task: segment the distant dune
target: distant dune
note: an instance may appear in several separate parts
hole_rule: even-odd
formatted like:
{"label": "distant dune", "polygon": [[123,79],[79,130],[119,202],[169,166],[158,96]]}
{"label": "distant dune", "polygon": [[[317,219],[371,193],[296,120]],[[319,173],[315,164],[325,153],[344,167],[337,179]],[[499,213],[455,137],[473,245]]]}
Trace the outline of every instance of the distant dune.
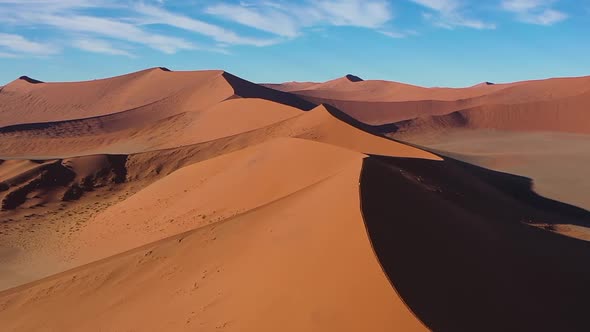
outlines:
{"label": "distant dune", "polygon": [[[589,121],[590,78],[556,79],[505,84],[484,83],[464,89],[426,88],[393,82],[367,81],[351,74],[323,83],[255,84],[223,71],[176,72],[160,67],[120,76],[85,82],[47,83],[23,76],[0,89],[0,320],[3,331],[108,331],[112,330],[173,331],[589,331],[584,311],[590,292],[590,270],[585,263],[590,257],[590,212],[584,209],[584,185],[572,186],[561,173],[582,178]],[[502,173],[468,164],[457,159],[517,174]]]}
{"label": "distant dune", "polygon": [[[344,111],[359,120],[374,125],[392,124],[402,121],[409,121],[401,126],[401,130],[412,130],[415,126],[419,132],[421,126],[440,126],[530,130],[551,130],[569,132],[590,133],[590,127],[587,120],[587,106],[590,101],[590,77],[562,78],[534,81],[527,81],[508,84],[481,84],[467,88],[426,88],[386,81],[365,81],[353,82],[345,77],[324,83],[306,84],[298,89],[293,89],[293,83],[271,86],[276,89],[283,89],[313,102],[330,104]],[[454,119],[461,118],[462,122]]]}

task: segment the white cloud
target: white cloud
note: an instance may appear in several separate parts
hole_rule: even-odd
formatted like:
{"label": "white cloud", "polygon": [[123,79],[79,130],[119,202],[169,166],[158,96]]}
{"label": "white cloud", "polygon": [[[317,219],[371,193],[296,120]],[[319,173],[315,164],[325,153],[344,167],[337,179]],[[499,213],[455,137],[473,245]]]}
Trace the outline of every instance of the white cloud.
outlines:
{"label": "white cloud", "polygon": [[108,42],[103,40],[93,39],[78,39],[73,42],[73,46],[82,50],[90,52],[114,55],[118,55],[130,57],[134,57],[134,55],[124,50],[119,49],[115,48],[112,44]]}
{"label": "white cloud", "polygon": [[[108,0],[0,0],[0,22],[16,26],[39,27],[49,27],[59,31],[65,38],[77,38],[76,36],[82,34],[92,39],[96,37],[107,38],[129,43],[144,45],[167,54],[172,54],[182,50],[209,50],[209,48],[195,43],[186,39],[165,34],[152,32],[133,22],[132,17],[137,15],[130,6],[129,2]],[[107,8],[113,12],[112,16],[94,16],[86,13],[95,8]],[[218,51],[218,47],[211,47],[210,51]],[[69,43],[80,42],[75,39]],[[68,42],[62,39],[65,45]]]}
{"label": "white cloud", "polygon": [[452,12],[457,10],[460,6],[459,2],[455,0],[410,0],[413,2],[436,11],[445,12]]}
{"label": "white cloud", "polygon": [[465,10],[465,2],[458,0],[409,0],[433,12],[427,12],[423,14],[423,18],[431,22],[436,26],[448,29],[452,29],[456,27],[464,27],[476,29],[494,29],[496,28],[495,24],[472,18],[467,17],[464,12]]}
{"label": "white cloud", "polygon": [[298,34],[299,25],[293,17],[283,12],[282,8],[275,6],[256,6],[243,3],[239,5],[225,4],[219,4],[205,8],[206,13],[236,22],[240,24],[283,37],[296,37]]}
{"label": "white cloud", "polygon": [[151,6],[143,4],[139,4],[134,9],[144,16],[137,20],[142,24],[163,24],[194,32],[212,38],[216,41],[221,43],[242,45],[265,46],[277,43],[278,39],[260,39],[244,37],[238,35],[232,31],[220,27],[216,25],[211,24],[182,15],[173,13],[159,7]]}
{"label": "white cloud", "polygon": [[553,9],[552,5],[558,1],[555,0],[503,0],[501,4],[502,8],[507,11],[516,14],[518,20],[525,23],[548,26],[565,20],[569,17],[566,13]]}
{"label": "white cloud", "polygon": [[386,30],[379,30],[378,32],[388,37],[397,39],[409,37],[407,36],[414,36],[419,34],[417,31],[411,30],[398,31]]}
{"label": "white cloud", "polygon": [[0,47],[12,52],[16,53],[33,55],[38,56],[45,56],[54,54],[59,53],[60,49],[53,45],[46,43],[42,43],[29,40],[22,36],[14,34],[0,33]]}
{"label": "white cloud", "polygon": [[282,37],[293,38],[300,35],[302,29],[326,25],[359,27],[373,29],[381,28],[393,18],[391,6],[388,1],[382,0],[308,0],[301,4],[261,1],[254,3],[241,2],[240,4],[231,4],[223,3],[210,6],[205,9],[206,13],[262,31]]}
{"label": "white cloud", "polygon": [[332,24],[338,26],[350,26],[370,28],[379,28],[392,19],[392,11],[390,7],[389,2],[377,0],[321,0],[312,2],[321,13],[321,17]]}
{"label": "white cloud", "polygon": [[45,15],[41,14],[34,17],[39,23],[59,28],[63,30],[95,34],[130,42],[144,45],[168,54],[172,54],[182,50],[188,50],[197,49],[196,45],[184,39],[180,38],[147,32],[140,28],[132,24],[116,20],[106,18],[80,15],[63,16],[53,15]]}

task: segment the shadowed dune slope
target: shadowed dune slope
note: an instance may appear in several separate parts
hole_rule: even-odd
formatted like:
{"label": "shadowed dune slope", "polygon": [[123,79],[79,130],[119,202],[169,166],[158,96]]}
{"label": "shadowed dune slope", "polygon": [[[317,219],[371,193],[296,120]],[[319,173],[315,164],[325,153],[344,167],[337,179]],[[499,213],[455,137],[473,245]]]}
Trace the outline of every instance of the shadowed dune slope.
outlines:
{"label": "shadowed dune slope", "polygon": [[530,180],[483,169],[451,160],[440,162],[380,157],[365,158],[361,180],[361,195],[363,213],[374,248],[387,275],[407,304],[428,327],[435,331],[587,331],[590,327],[586,313],[590,290],[590,269],[586,263],[590,257],[590,243],[569,238],[531,226],[536,223],[547,224],[546,229],[551,229],[551,223],[590,224],[590,215],[587,211],[545,199],[531,192]]}
{"label": "shadowed dune slope", "polygon": [[[47,329],[92,331],[108,329],[115,326],[120,329],[162,330],[291,331],[357,331],[361,330],[382,331],[423,331],[427,330],[407,308],[388,282],[380,267],[367,238],[359,207],[358,182],[363,156],[353,152],[303,140],[286,139],[270,142],[243,161],[255,168],[256,163],[265,163],[295,174],[326,169],[325,162],[335,163],[332,171],[292,188],[292,194],[285,196],[270,187],[264,190],[277,199],[249,212],[85,266],[27,285],[0,293],[0,319],[6,331]],[[190,193],[187,198],[171,196],[170,213],[186,200],[203,199],[195,183],[181,180],[184,172],[193,177],[203,173],[187,170],[154,185],[166,196],[186,186]],[[300,153],[301,160],[289,159],[282,161],[269,153],[301,148],[322,155],[317,161]],[[301,167],[310,162],[317,167]]]}

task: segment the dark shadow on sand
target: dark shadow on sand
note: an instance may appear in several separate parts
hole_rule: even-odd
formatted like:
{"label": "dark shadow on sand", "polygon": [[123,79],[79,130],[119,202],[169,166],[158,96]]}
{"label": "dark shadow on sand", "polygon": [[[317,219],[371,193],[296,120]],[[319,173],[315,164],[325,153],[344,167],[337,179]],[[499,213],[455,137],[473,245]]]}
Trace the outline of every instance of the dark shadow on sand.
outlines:
{"label": "dark shadow on sand", "polygon": [[556,234],[525,224],[531,222],[590,225],[590,212],[539,196],[531,190],[531,181],[526,178],[492,171],[450,159],[443,162],[425,160],[371,156],[365,159],[361,176],[361,198],[363,215],[372,244],[382,266],[392,284],[414,313],[433,331],[590,331],[590,321],[588,314],[590,307],[590,243]]}
{"label": "dark shadow on sand", "polygon": [[224,71],[223,76],[233,88],[236,95],[245,98],[260,98],[297,108],[306,111],[308,111],[318,106],[314,103],[303,99],[293,94],[280,91],[269,88],[256,84],[250,82],[228,73]]}

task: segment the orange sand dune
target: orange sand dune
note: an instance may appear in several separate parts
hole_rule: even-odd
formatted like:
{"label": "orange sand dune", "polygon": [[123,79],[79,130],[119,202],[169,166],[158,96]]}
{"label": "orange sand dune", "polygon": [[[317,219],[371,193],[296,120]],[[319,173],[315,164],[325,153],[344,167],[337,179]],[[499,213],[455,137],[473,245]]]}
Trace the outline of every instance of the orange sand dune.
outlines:
{"label": "orange sand dune", "polygon": [[387,102],[412,101],[428,100],[451,101],[482,96],[508,87],[511,85],[504,84],[500,84],[480,86],[476,86],[468,88],[428,88],[395,82],[378,80],[370,80],[364,81],[355,76],[349,75],[344,77],[322,83],[304,83],[296,84],[292,83],[278,84],[269,84],[268,86],[278,90],[285,91],[304,96],[321,98],[342,101]]}
{"label": "orange sand dune", "polygon": [[[406,331],[422,331],[427,330],[410,312],[392,289],[373,254],[365,232],[359,208],[358,181],[362,155],[321,144],[292,139],[275,141],[248,153],[240,152],[252,171],[258,163],[292,174],[307,177],[309,182],[300,183],[294,177],[292,194],[287,196],[268,182],[267,196],[276,200],[251,212],[168,239],[22,287],[0,293],[0,320],[6,330],[32,330],[43,328],[66,330],[101,330],[116,326],[120,329],[165,330],[296,331],[326,330],[353,331],[363,330],[384,331],[399,329]],[[176,205],[161,204],[175,214],[177,206],[187,206],[182,200],[205,199],[199,194],[198,181],[187,181],[183,177],[205,175],[196,168],[183,170],[143,195],[156,198],[159,191]],[[224,173],[215,163],[232,164],[234,156],[210,162],[209,171]],[[232,180],[232,176],[244,177],[236,167],[223,181]],[[218,190],[221,196],[225,187],[233,182],[217,182]],[[258,180],[245,178],[240,181],[251,181],[254,186],[263,180],[261,173]],[[241,194],[236,193],[234,198],[239,202]],[[188,196],[182,195],[183,190],[189,190]],[[244,183],[243,189],[253,188]],[[281,154],[291,156],[282,160]]]}
{"label": "orange sand dune", "polygon": [[[1,201],[11,201],[4,208],[14,209],[23,205],[27,207],[73,199],[77,200],[84,193],[98,186],[136,179],[146,180],[164,176],[183,166],[234,151],[278,137],[299,137],[335,145],[363,153],[371,153],[384,155],[436,159],[440,159],[433,154],[360,130],[351,124],[359,125],[339,111],[320,106],[310,112],[304,112],[282,105],[255,99],[237,99],[224,102],[210,110],[200,112],[192,122],[169,122],[179,123],[179,127],[159,125],[150,130],[144,130],[145,136],[131,134],[124,143],[127,147],[133,146],[135,150],[147,149],[147,144],[152,144],[151,148],[171,148],[130,155],[104,156],[104,152],[126,152],[109,148],[91,150],[102,154],[84,157],[53,161],[51,171],[41,171],[24,181],[5,183],[7,192],[0,197]],[[61,151],[68,157],[76,152],[75,148],[82,146],[83,137],[72,137],[71,140],[59,140],[60,144],[54,144],[55,149],[46,148],[44,153],[50,153],[53,157]],[[54,180],[59,185],[52,195],[39,192],[35,184],[42,180],[49,191]],[[240,123],[224,127],[225,120],[230,115]],[[107,179],[85,175],[99,173],[104,174],[116,174]],[[29,157],[47,157],[42,155],[36,155],[34,150],[27,153]],[[0,172],[16,161],[7,161],[6,167],[0,165]],[[77,168],[70,166],[76,163],[82,163],[87,166]],[[15,142],[15,147],[21,149],[28,144],[19,145]],[[18,194],[19,200],[10,199],[13,194]],[[89,140],[86,146],[90,147],[96,140]],[[267,126],[262,125],[270,121],[277,121]],[[132,141],[136,136],[144,140]],[[44,142],[41,139],[37,140],[31,139],[32,142]],[[45,145],[34,145],[40,150]],[[248,130],[252,126],[261,128]],[[34,194],[38,198],[30,201]],[[112,178],[122,178],[115,182]],[[102,162],[108,160],[107,166]]]}
{"label": "orange sand dune", "polygon": [[125,111],[171,99],[180,98],[179,103],[195,109],[208,106],[231,96],[233,92],[230,86],[223,80],[221,71],[186,72],[169,72],[159,68],[155,68],[117,77],[84,82],[52,83],[32,83],[19,79],[5,86],[0,93],[0,126],[28,123],[59,121],[93,117]]}
{"label": "orange sand dune", "polygon": [[[421,117],[396,124],[400,135],[412,132],[422,132],[438,130],[459,129],[490,129],[520,131],[552,131],[590,134],[590,124],[587,120],[590,113],[587,105],[590,101],[590,90],[580,95],[553,100],[524,102],[516,104],[487,104],[439,116]],[[509,97],[502,95],[499,100]]]}
{"label": "orange sand dune", "polygon": [[438,101],[454,101],[462,99],[471,99],[488,95],[501,96],[503,101],[522,101],[552,99],[557,96],[570,97],[590,91],[590,76],[571,78],[557,78],[542,80],[525,81],[503,84],[484,83],[465,88],[444,88],[438,87],[428,88],[389,81],[373,80],[363,81],[351,75],[322,83],[298,83],[270,84],[265,85],[275,89],[305,96],[344,101],[382,102],[419,101],[427,100]]}
{"label": "orange sand dune", "polygon": [[[499,129],[534,130],[550,130],[572,132],[590,132],[590,127],[584,119],[587,115],[586,106],[590,99],[590,77],[568,78],[561,78],[505,84],[482,84],[467,88],[426,88],[385,81],[352,81],[346,77],[340,79],[310,86],[302,90],[285,89],[316,103],[325,103],[337,107],[359,120],[372,125],[382,125],[429,116],[439,116],[459,112],[462,116],[478,119],[473,125]],[[390,127],[382,127],[382,132],[391,131]],[[282,85],[272,85],[273,88],[282,89]]]}
{"label": "orange sand dune", "polygon": [[[306,140],[291,140],[279,139],[182,168],[136,194],[121,204],[116,205],[97,216],[79,235],[80,242],[74,253],[85,262],[109,256],[156,240],[165,235],[170,236],[248,211],[291,194],[336,173],[351,159],[358,159],[360,154],[330,145],[306,143]],[[437,159],[437,157],[403,145],[384,140],[382,146],[389,146],[388,155]],[[340,134],[357,143],[367,142],[362,135],[353,136],[354,131],[347,132],[340,130]],[[126,223],[121,225],[116,216],[125,215]],[[332,129],[338,133],[336,126],[322,129]],[[321,135],[321,131],[313,131],[316,135]],[[235,187],[228,193],[228,186]],[[330,137],[335,142],[339,137]],[[289,174],[289,179],[285,180],[285,174]],[[97,253],[95,248],[102,248]],[[288,148],[282,149],[286,144]]]}
{"label": "orange sand dune", "polygon": [[[157,240],[193,229],[249,211],[290,195],[338,173],[352,161],[362,159],[362,154],[328,145],[310,142],[306,140],[278,138],[265,143],[185,167],[156,182],[128,199],[124,203],[118,204],[97,215],[79,234],[79,242],[74,250],[75,258],[85,263],[113,255]],[[117,216],[125,216],[125,223],[121,223]],[[289,178],[285,179],[287,173]]]}
{"label": "orange sand dune", "polygon": [[[22,201],[13,202],[5,208],[15,209],[16,213],[26,207],[44,205],[35,213],[51,218],[51,205],[74,200],[78,204],[88,204],[95,195],[94,191],[103,187],[116,192],[126,189],[112,186],[124,182],[142,185],[148,184],[173,172],[178,168],[280,137],[299,137],[327,143],[363,153],[376,153],[385,155],[440,160],[438,156],[396,142],[389,139],[364,132],[335,117],[338,111],[321,106],[307,113],[297,111],[299,115],[264,128],[204,143],[178,148],[130,155],[108,156],[102,155],[74,158],[54,162],[58,170],[43,176],[56,179],[62,173],[67,174],[67,180],[60,182],[57,188],[49,187],[44,190],[56,190],[56,194],[37,193],[38,199],[30,199],[32,190],[27,182],[11,183],[7,193],[20,192],[27,194]],[[73,241],[63,244],[61,239],[48,242],[41,237],[38,241],[30,238],[27,248],[34,244],[35,249],[27,249],[28,252],[40,252],[11,264],[19,272],[21,283],[37,276],[56,272],[75,265],[71,262],[65,265],[59,263],[73,252],[79,254],[89,247],[111,248],[115,249],[124,244],[126,250],[156,240],[164,234],[173,235],[199,226],[212,218],[227,218],[229,212],[221,212],[228,207],[226,186],[215,202],[203,201],[202,219],[191,212],[195,209],[194,203],[185,205],[190,211],[178,206],[171,217],[168,212],[162,216],[146,207],[146,200],[141,192],[130,198],[126,202],[136,201],[135,208],[141,215],[134,217],[138,222],[128,223],[133,231],[131,236],[116,223],[108,227],[98,226],[100,231],[93,230],[94,225],[103,225],[117,220],[116,215],[132,216],[127,205],[115,205],[103,218],[99,214],[82,232],[90,231],[91,237],[96,237],[98,233],[106,231],[109,235],[101,235],[101,242],[81,246],[66,253],[62,251]],[[273,178],[273,167],[264,168],[259,164],[252,170],[247,166],[235,161],[236,169],[248,180],[256,179],[261,183],[268,181],[276,189],[283,176],[283,172],[277,173],[278,178]],[[240,194],[231,205],[235,214],[276,199],[267,197],[259,198],[258,203],[246,203],[258,196],[251,194]],[[291,164],[297,165],[300,158],[312,156],[321,160],[321,156],[310,151],[290,149],[280,153],[273,153],[271,159],[288,160],[295,157]],[[29,266],[40,260],[45,262],[52,258],[46,258],[48,252],[59,252],[58,259],[49,269],[27,271]],[[221,168],[218,159],[212,159],[210,164],[218,166],[207,166],[209,161],[190,166],[199,169],[205,167]],[[215,185],[197,192],[199,196],[213,196]],[[119,234],[130,239],[105,244],[103,240],[116,239]],[[199,170],[200,177],[206,179],[215,176]],[[254,148],[235,153],[241,156],[252,153]],[[252,175],[259,169],[264,171],[258,179]],[[161,199],[161,194],[158,190],[151,200]],[[294,185],[304,185],[305,180],[297,180]],[[239,183],[238,178],[224,182]],[[159,207],[155,201],[147,206]],[[235,158],[232,154],[220,158]],[[325,160],[327,166],[335,161]],[[241,105],[235,101],[229,105]],[[145,227],[145,221],[149,221],[149,227]],[[59,243],[57,249],[52,243]],[[17,280],[6,285],[14,285]],[[175,178],[176,172],[169,177]],[[179,194],[186,196],[186,191]],[[208,216],[214,211],[214,216]],[[219,209],[212,208],[219,205]]]}
{"label": "orange sand dune", "polygon": [[30,124],[90,118],[123,112],[131,112],[140,108],[156,109],[151,112],[152,117],[162,118],[183,112],[200,110],[214,105],[226,99],[235,97],[262,98],[304,109],[310,109],[313,105],[294,96],[263,87],[241,79],[222,71],[199,71],[175,72],[162,68],[154,68],[138,72],[111,78],[82,82],[51,83],[35,82],[20,78],[6,85],[0,92],[0,128],[18,124]]}
{"label": "orange sand dune", "polygon": [[[77,120],[40,127],[35,129],[0,132],[0,136],[4,143],[0,148],[0,156],[4,158],[34,158],[38,159],[57,158],[66,158],[83,155],[100,154],[130,154],[192,145],[254,131],[263,137],[269,136],[271,131],[279,131],[270,137],[283,136],[311,138],[349,148],[365,153],[391,154],[387,150],[394,146],[408,150],[406,146],[361,131],[337,119],[330,112],[340,117],[347,115],[332,108],[329,112],[325,106],[320,106],[307,113],[292,107],[261,99],[234,99],[224,101],[210,108],[197,112],[184,113],[138,128],[122,126],[118,128],[111,123],[118,123],[113,117],[119,117],[119,114],[96,119]],[[348,122],[361,125],[350,118]]]}
{"label": "orange sand dune", "polygon": [[0,148],[0,156],[7,158],[26,156],[30,158],[60,158],[93,154],[129,154],[196,144],[257,129],[302,113],[299,109],[262,99],[245,99],[239,98],[226,100],[197,112],[187,112],[162,119],[153,119],[148,116],[154,111],[144,108],[129,112],[88,119],[66,121],[49,124],[0,130],[0,137],[4,143]]}

